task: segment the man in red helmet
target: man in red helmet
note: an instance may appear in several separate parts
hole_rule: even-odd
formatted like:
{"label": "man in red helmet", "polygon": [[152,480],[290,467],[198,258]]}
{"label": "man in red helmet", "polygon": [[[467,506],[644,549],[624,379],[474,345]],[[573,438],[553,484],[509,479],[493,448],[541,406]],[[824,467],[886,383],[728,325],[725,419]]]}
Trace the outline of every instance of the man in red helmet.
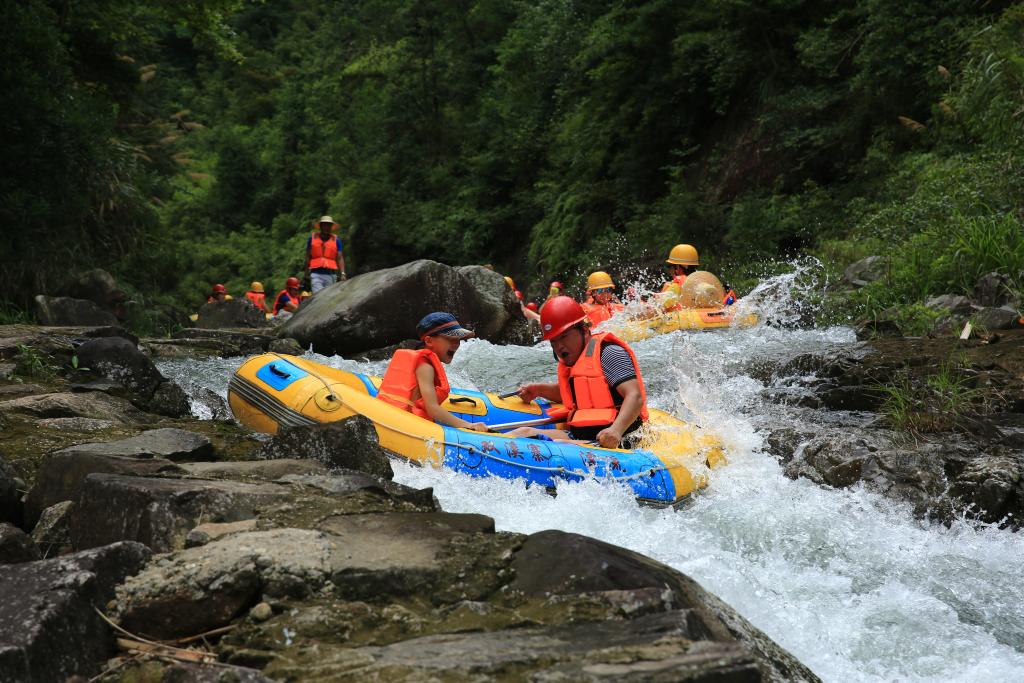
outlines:
{"label": "man in red helmet", "polygon": [[301,284],[297,277],[288,277],[285,288],[277,295],[273,309],[273,315],[281,320],[286,319],[292,315],[298,308],[301,301],[300,294],[300,288]]}
{"label": "man in red helmet", "polygon": [[558,361],[558,383],[526,383],[517,392],[522,400],[531,401],[538,396],[564,405],[568,410],[568,432],[523,428],[507,433],[512,436],[535,436],[539,434],[561,440],[595,440],[604,448],[618,448],[624,437],[639,428],[648,418],[645,388],[636,356],[627,344],[609,332],[591,334],[585,311],[581,305],[569,297],[559,296],[546,302],[539,313],[543,339],[549,342]]}
{"label": "man in red helmet", "polygon": [[207,299],[207,303],[211,303],[231,300],[232,298],[227,292],[226,287],[222,284],[213,284],[212,290]]}

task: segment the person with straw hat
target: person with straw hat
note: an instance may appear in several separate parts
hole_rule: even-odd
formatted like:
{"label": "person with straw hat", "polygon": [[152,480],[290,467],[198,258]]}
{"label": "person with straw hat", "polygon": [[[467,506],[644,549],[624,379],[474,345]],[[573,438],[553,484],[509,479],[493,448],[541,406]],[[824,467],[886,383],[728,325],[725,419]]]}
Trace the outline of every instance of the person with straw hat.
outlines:
{"label": "person with straw hat", "polygon": [[340,238],[333,234],[338,226],[330,215],[323,215],[318,222],[319,230],[313,232],[307,241],[306,250],[307,272],[310,281],[312,294],[338,281],[346,279],[344,258]]}

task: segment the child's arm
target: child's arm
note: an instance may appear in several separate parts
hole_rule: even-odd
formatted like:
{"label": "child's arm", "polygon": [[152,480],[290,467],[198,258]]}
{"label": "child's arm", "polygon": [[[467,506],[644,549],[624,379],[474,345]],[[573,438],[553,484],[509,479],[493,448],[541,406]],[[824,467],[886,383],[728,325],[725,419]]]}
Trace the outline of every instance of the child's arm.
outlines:
{"label": "child's arm", "polygon": [[425,409],[429,417],[437,423],[453,427],[481,431],[488,431],[488,426],[482,422],[470,423],[451,414],[438,403],[434,387],[435,369],[428,363],[421,363],[415,370],[418,385],[424,404]]}

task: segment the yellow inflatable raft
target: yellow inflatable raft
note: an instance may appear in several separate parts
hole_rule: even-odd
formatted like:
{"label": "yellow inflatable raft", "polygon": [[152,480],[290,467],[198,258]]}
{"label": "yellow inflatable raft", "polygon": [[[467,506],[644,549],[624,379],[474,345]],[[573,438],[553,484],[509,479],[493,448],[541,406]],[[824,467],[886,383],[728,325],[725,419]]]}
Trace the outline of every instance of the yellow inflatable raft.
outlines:
{"label": "yellow inflatable raft", "polygon": [[229,384],[229,405],[238,421],[260,432],[275,433],[282,426],[314,425],[362,414],[374,423],[382,446],[398,456],[420,464],[447,468],[477,476],[500,476],[556,489],[559,482],[597,479],[629,486],[641,502],[662,506],[675,505],[706,484],[708,469],[725,461],[719,441],[666,413],[652,409],[650,418],[632,449],[606,449],[599,446],[532,438],[512,438],[499,432],[529,423],[549,422],[548,414],[556,415],[561,406],[542,400],[525,404],[519,398],[504,399],[492,393],[454,389],[443,407],[462,418],[495,426],[496,432],[480,432],[442,426],[374,398],[381,379],[324,366],[295,356],[264,354],[249,359],[236,372]]}

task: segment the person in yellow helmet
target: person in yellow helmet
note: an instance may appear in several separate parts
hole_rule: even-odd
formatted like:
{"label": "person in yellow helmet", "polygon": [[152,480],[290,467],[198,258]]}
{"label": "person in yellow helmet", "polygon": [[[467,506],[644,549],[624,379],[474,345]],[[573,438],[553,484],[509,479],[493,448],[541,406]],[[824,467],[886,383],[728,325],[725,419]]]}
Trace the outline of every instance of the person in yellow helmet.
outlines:
{"label": "person in yellow helmet", "polygon": [[595,327],[606,321],[618,312],[622,311],[624,307],[614,296],[615,285],[610,275],[603,271],[595,271],[588,276],[587,285],[587,293],[588,297],[583,307],[591,324]]}
{"label": "person in yellow helmet", "polygon": [[253,281],[245,295],[246,299],[255,307],[265,313],[270,311],[266,305],[266,300],[264,287],[261,282]]}
{"label": "person in yellow helmet", "polygon": [[677,244],[671,250],[666,262],[669,266],[672,279],[662,287],[662,292],[671,291],[678,292],[688,275],[696,270],[699,265],[699,256],[696,248],[688,244]]}

